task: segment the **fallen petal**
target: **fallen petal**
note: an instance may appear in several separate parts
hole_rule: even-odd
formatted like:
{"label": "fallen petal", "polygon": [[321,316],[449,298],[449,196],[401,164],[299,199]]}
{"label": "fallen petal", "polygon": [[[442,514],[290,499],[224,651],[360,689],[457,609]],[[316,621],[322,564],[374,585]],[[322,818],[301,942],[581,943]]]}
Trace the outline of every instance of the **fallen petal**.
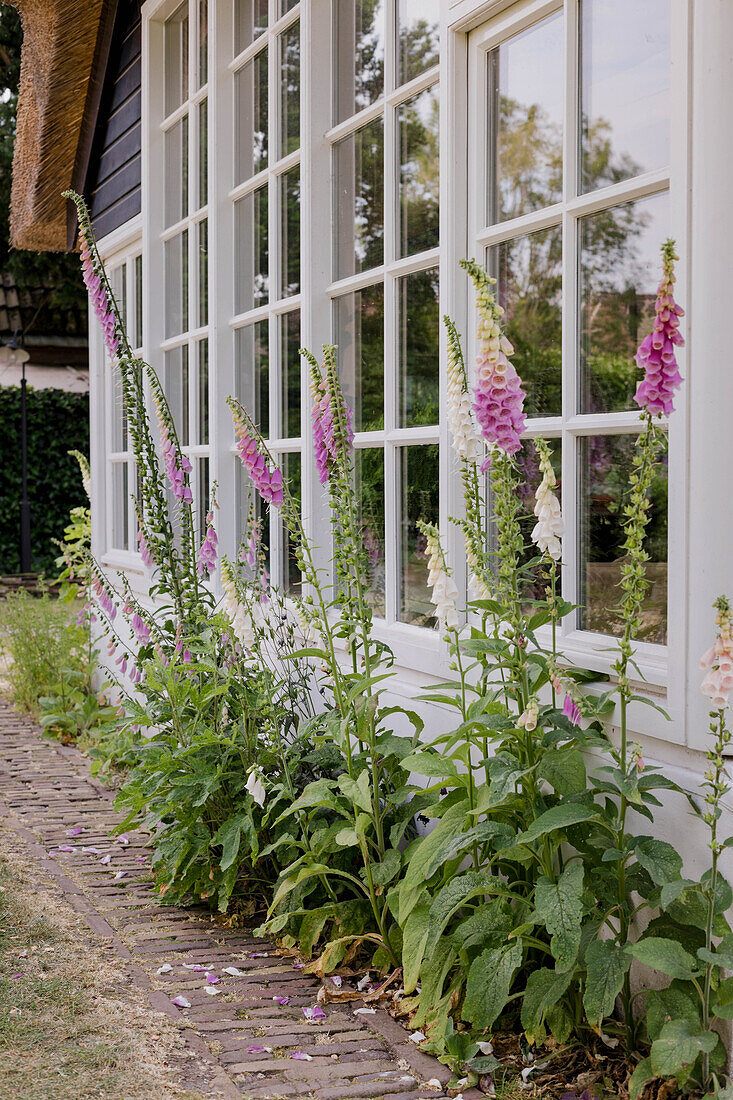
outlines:
{"label": "fallen petal", "polygon": [[250,1046],[246,1048],[246,1052],[251,1054],[268,1053],[272,1052],[272,1048],[267,1046]]}
{"label": "fallen petal", "polygon": [[[361,1007],[361,1008],[354,1009],[354,1014],[376,1014],[376,1008]],[[424,1038],[424,1036],[421,1037]]]}
{"label": "fallen petal", "polygon": [[300,1051],[294,1051],[290,1056],[292,1060],[307,1061],[312,1060],[312,1056],[304,1052]]}
{"label": "fallen petal", "polygon": [[214,985],[218,984],[220,982],[220,978],[213,972],[206,972],[205,975],[207,983]]}
{"label": "fallen petal", "polygon": [[326,1018],[326,1014],[318,1004],[312,1007],[304,1007],[302,1010],[304,1016],[307,1020],[314,1021],[319,1021]]}
{"label": "fallen petal", "polygon": [[273,1000],[279,1004],[284,1006],[290,1003],[291,997],[273,996]]}
{"label": "fallen petal", "polygon": [[67,853],[72,853],[76,851],[75,847],[67,845],[60,845],[56,848],[58,852]]}
{"label": "fallen petal", "polygon": [[123,846],[128,846],[130,843],[130,841],[126,834],[123,834],[118,837],[118,842]]}
{"label": "fallen petal", "polygon": [[103,856],[101,860],[100,859],[101,864],[106,865],[110,864],[112,859],[111,855],[107,854],[107,855]]}
{"label": "fallen petal", "polygon": [[172,971],[172,965],[168,963],[164,963],[156,972],[158,975],[168,973]]}
{"label": "fallen petal", "polygon": [[126,875],[126,871],[119,871],[114,874],[114,880],[118,880],[122,878]]}
{"label": "fallen petal", "polygon": [[341,988],[343,983],[342,979],[339,975],[335,975],[331,977],[332,984],[337,988]]}
{"label": "fallen petal", "polygon": [[420,1031],[414,1031],[409,1037],[410,1041],[416,1044],[418,1044],[425,1040],[426,1036]]}
{"label": "fallen petal", "polygon": [[186,1008],[190,1008],[192,1003],[188,1001],[187,998],[181,995],[172,998],[172,1003],[179,1007]]}
{"label": "fallen petal", "polygon": [[225,974],[233,976],[241,976],[246,973],[233,966],[224,968],[222,972]]}
{"label": "fallen petal", "polygon": [[66,835],[70,837],[78,836],[82,834],[83,830],[81,827],[74,827],[67,830]]}
{"label": "fallen petal", "polygon": [[250,954],[250,958],[258,958],[269,957],[269,952],[254,952]]}
{"label": "fallen petal", "polygon": [[204,991],[209,995],[218,995],[221,991],[214,987],[209,985],[204,987]]}
{"label": "fallen petal", "polygon": [[98,855],[102,855],[102,850],[95,847],[91,847],[82,847],[81,851],[84,853],[88,853]]}

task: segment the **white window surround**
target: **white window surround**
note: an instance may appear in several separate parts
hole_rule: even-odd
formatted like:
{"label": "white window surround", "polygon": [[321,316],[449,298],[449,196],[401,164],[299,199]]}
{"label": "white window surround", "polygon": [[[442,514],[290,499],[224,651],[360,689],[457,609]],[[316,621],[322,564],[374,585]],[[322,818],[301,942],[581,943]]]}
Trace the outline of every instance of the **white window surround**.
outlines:
{"label": "white window surround", "polygon": [[[711,470],[733,467],[730,400],[715,402],[724,350],[721,334],[713,332],[710,301],[725,309],[719,290],[727,277],[726,257],[733,253],[733,230],[720,226],[733,155],[710,130],[733,86],[725,61],[724,30],[733,34],[733,14],[722,0],[672,0],[672,146],[670,163],[672,227],[679,253],[678,299],[687,309],[684,331],[688,344],[680,357],[683,376],[691,376],[693,320],[701,317],[694,345],[695,395],[684,385],[670,424],[669,646],[639,648],[640,665],[649,682],[667,688],[666,706],[674,721],[666,723],[645,707],[637,729],[684,746],[704,745],[707,707],[698,694],[697,656],[709,643],[713,620],[710,605],[717,592],[731,588],[729,520],[712,525]],[[226,394],[235,392],[231,323],[235,316],[233,290],[233,235],[227,221],[232,186],[228,166],[234,110],[225,90],[231,83],[230,0],[211,0],[209,34],[209,126],[211,157],[209,177],[211,478],[219,481],[219,499],[228,503],[216,514],[223,549],[233,552],[237,471]],[[450,312],[462,333],[471,332],[471,293],[457,260],[468,253],[467,156],[468,33],[493,18],[525,16],[530,21],[559,6],[551,2],[443,0],[440,69],[441,182],[440,313]],[[160,290],[164,275],[157,204],[162,176],[161,136],[150,120],[162,116],[160,66],[154,56],[162,57],[162,21],[178,6],[175,0],[148,0],[143,7],[143,215],[101,242],[105,261],[114,263],[141,233],[144,259],[145,352],[162,374]],[[330,116],[331,96],[316,50],[306,48],[301,56],[303,253],[311,258],[301,295],[301,342],[314,349],[331,339],[329,227],[310,219],[313,192],[330,192],[330,148],[316,119]],[[445,650],[435,634],[397,623],[383,633],[395,648],[407,681],[446,674]],[[460,496],[445,418],[440,416],[441,524],[454,562],[461,563],[460,537],[446,519],[460,510]],[[100,340],[92,324],[90,338],[94,475],[99,486],[104,394],[98,367]],[[566,636],[564,648],[571,658],[602,670],[610,665],[612,640],[578,631]],[[139,554],[107,553],[105,508],[96,508],[93,546],[108,567],[128,569],[145,584]],[[330,41],[330,4],[300,0],[302,42]],[[324,507],[318,479],[304,479],[303,510],[311,532],[322,530]],[[303,462],[312,469],[307,378],[303,369]],[[710,74],[691,93],[693,71]],[[445,379],[445,350],[441,341],[441,388]],[[733,495],[732,478],[720,482]],[[617,430],[629,426],[622,414]]]}

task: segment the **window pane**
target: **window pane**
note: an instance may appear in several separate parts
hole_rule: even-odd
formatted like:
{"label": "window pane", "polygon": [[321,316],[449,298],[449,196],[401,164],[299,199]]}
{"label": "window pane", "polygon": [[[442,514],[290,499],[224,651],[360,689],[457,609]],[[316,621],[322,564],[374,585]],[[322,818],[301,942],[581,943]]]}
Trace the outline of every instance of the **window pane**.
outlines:
{"label": "window pane", "polygon": [[121,377],[119,367],[113,364],[107,359],[111,392],[111,414],[112,418],[111,445],[110,450],[114,453],[126,452],[128,448],[128,432]]}
{"label": "window pane", "polygon": [[562,415],[562,230],[559,226],[506,241],[489,250],[489,268],[498,280],[498,299],[505,312],[505,330],[515,350],[511,360],[522,380],[526,394],[525,411],[531,417]]}
{"label": "window pane", "polygon": [[188,329],[188,229],[165,242],[166,311],[165,326],[166,337],[174,336]]}
{"label": "window pane", "polygon": [[399,107],[398,116],[400,159],[400,249],[403,256],[438,246],[439,227],[439,107],[438,86],[434,85]]}
{"label": "window pane", "polygon": [[[295,594],[300,593],[302,585],[302,580],[300,572],[295,556],[293,544],[288,534],[284,530],[283,535],[283,562],[282,567],[283,587],[287,592]],[[302,509],[301,472],[301,457],[299,453],[288,453],[282,455],[283,478],[288,482],[289,489],[294,499],[299,514]]]}
{"label": "window pane", "polygon": [[633,357],[640,342],[653,326],[654,306],[660,273],[659,248],[669,234],[669,198],[666,193],[601,211],[580,220],[580,362],[579,411],[585,413],[610,412],[637,407],[633,399],[640,376]]}
{"label": "window pane", "polygon": [[117,549],[124,550],[129,550],[129,511],[130,507],[129,474],[127,462],[117,462],[112,465],[113,498],[112,521],[113,528],[112,535],[113,546]]}
{"label": "window pane", "polygon": [[253,40],[263,33],[267,29],[268,21],[268,0],[235,0],[234,8],[235,32],[235,54],[239,53],[251,44]]}
{"label": "window pane", "polygon": [[284,157],[298,148],[300,144],[300,23],[296,21],[280,38],[281,88],[281,146],[280,155]]}
{"label": "window pane", "polygon": [[236,337],[237,377],[237,398],[253,419],[264,437],[269,437],[269,376],[268,321],[264,320],[237,330]]}
{"label": "window pane", "polygon": [[367,600],[374,613],[383,617],[385,613],[385,545],[384,512],[384,451],[380,447],[355,450],[355,473],[364,545],[366,551],[368,583]]}
{"label": "window pane", "polygon": [[166,177],[165,198],[165,226],[173,225],[188,214],[188,178],[189,174],[188,155],[188,116],[186,115],[165,133],[165,173]]}
{"label": "window pane", "polygon": [[198,347],[198,441],[203,446],[209,443],[209,363],[208,340],[204,339],[199,342]]}
{"label": "window pane", "polygon": [[134,258],[135,332],[135,347],[140,348],[143,343],[143,293],[142,270],[142,256],[140,255]]}
{"label": "window pane", "polygon": [[564,83],[564,38],[562,14],[558,13],[540,22],[492,50],[488,56],[488,90],[487,211],[489,223],[507,220],[558,201],[562,198],[562,158]]}
{"label": "window pane", "polygon": [[333,7],[335,52],[336,58],[335,101],[335,121],[340,122],[376,101],[384,93],[384,54],[385,32],[384,0],[334,0]]}
{"label": "window pane", "polygon": [[400,452],[401,480],[401,555],[399,617],[401,621],[422,626],[431,626],[435,624],[434,610],[427,585],[428,574],[426,548],[426,540],[416,527],[419,520],[437,523],[439,515],[438,464],[438,445],[403,447]]}
{"label": "window pane", "polygon": [[300,285],[300,167],[297,166],[281,176],[281,216],[282,220],[281,237],[282,254],[281,259],[281,295],[285,297],[299,293]]}
{"label": "window pane", "polygon": [[268,53],[265,47],[235,75],[235,91],[237,110],[237,181],[242,182],[266,167],[268,158]]}
{"label": "window pane", "polygon": [[204,99],[200,104],[198,113],[199,129],[199,170],[198,193],[198,207],[204,207],[208,201],[208,100]]}
{"label": "window pane", "polygon": [[188,3],[184,2],[165,23],[164,37],[165,61],[165,111],[167,116],[175,110],[188,98]]}
{"label": "window pane", "polygon": [[384,183],[384,143],[383,120],[379,118],[334,145],[335,199],[337,214],[335,278],[345,277],[382,264],[383,259],[384,211],[383,199]]}
{"label": "window pane", "polygon": [[384,427],[384,286],[379,284],[337,299],[335,306],[335,325],[340,375],[346,398],[354,413],[354,426],[356,431],[378,430]]}
{"label": "window pane", "polygon": [[280,0],[279,9],[279,13],[280,17],[281,17],[288,13],[300,0]]}
{"label": "window pane", "polygon": [[188,345],[184,345],[165,353],[165,392],[178,436],[179,442],[182,447],[188,446],[190,441],[189,426],[190,392]]}
{"label": "window pane", "polygon": [[205,536],[207,524],[206,519],[210,506],[209,458],[200,458],[196,463],[198,476],[197,481],[198,509],[198,532],[199,540],[203,540]]}
{"label": "window pane", "polygon": [[605,0],[581,0],[581,188],[584,192],[665,166],[669,159],[670,103],[670,0],[617,0],[612,5]]}
{"label": "window pane", "polygon": [[208,0],[198,0],[199,6],[199,55],[198,78],[198,86],[201,87],[207,82],[208,76]]}
{"label": "window pane", "polygon": [[282,431],[284,436],[292,438],[301,436],[301,391],[300,326],[300,310],[280,316],[282,389],[283,406],[282,411]]}
{"label": "window pane", "polygon": [[440,4],[439,0],[398,0],[398,32],[399,36],[398,83],[405,83],[437,63],[439,59],[439,34]]}
{"label": "window pane", "polygon": [[[596,632],[618,635],[622,630],[616,610],[619,598],[624,535],[622,508],[628,490],[636,441],[636,436],[595,436],[580,440],[580,510],[579,539],[580,559],[579,578],[580,628]],[[664,644],[667,637],[667,469],[664,461],[652,485],[650,519],[644,546],[649,558],[645,572],[652,585],[641,609],[642,627],[638,636],[639,640]]]}
{"label": "window pane", "polygon": [[439,423],[439,300],[438,269],[434,268],[427,271],[415,273],[398,280],[399,304],[399,377],[400,401],[399,424],[404,427]]}
{"label": "window pane", "polygon": [[268,301],[269,285],[268,214],[267,186],[256,189],[235,204],[237,275],[237,312],[241,313],[264,304]]}
{"label": "window pane", "polygon": [[198,249],[197,253],[198,257],[198,326],[204,326],[208,324],[208,219],[203,219],[196,227]]}

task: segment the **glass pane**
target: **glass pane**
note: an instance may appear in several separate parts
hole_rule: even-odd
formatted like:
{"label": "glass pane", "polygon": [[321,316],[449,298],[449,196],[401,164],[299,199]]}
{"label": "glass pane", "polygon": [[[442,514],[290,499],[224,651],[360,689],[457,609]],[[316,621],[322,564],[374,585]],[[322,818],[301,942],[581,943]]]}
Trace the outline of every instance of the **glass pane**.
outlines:
{"label": "glass pane", "polygon": [[188,97],[188,4],[186,0],[165,23],[164,38],[165,62],[165,111],[167,116],[178,108]]}
{"label": "glass pane", "polygon": [[584,192],[662,167],[669,162],[670,112],[670,0],[616,0],[612,5],[605,0],[581,0],[581,188]]}
{"label": "glass pane", "polygon": [[237,379],[237,398],[253,419],[265,438],[269,437],[269,374],[268,321],[264,320],[237,330],[236,337]]}
{"label": "glass pane", "polygon": [[580,312],[579,411],[585,413],[609,412],[637,408],[633,399],[640,375],[633,357],[639,344],[653,326],[654,306],[660,274],[660,247],[669,234],[669,197],[666,193],[608,209],[580,220]]}
{"label": "glass pane", "polygon": [[165,225],[170,227],[188,214],[188,179],[189,175],[188,152],[188,115],[186,115],[165,133]]}
{"label": "glass pane", "polygon": [[354,426],[356,431],[378,430],[384,427],[384,286],[379,284],[337,299],[335,305],[335,325],[340,375],[346,398],[354,413]]}
{"label": "glass pane", "polygon": [[379,118],[334,145],[335,201],[337,220],[335,258],[335,278],[345,277],[382,264],[383,260],[384,212],[384,143],[383,120]]}
{"label": "glass pane", "polygon": [[235,46],[235,55],[240,53],[268,28],[268,0],[235,0],[234,9],[235,32],[234,36]]}
{"label": "glass pane", "polygon": [[438,461],[439,449],[437,445],[403,447],[400,452],[401,482],[401,551],[399,617],[401,621],[422,626],[435,626],[434,608],[430,600],[431,591],[427,586],[428,575],[426,548],[426,540],[416,526],[419,520],[437,523],[439,516]]}
{"label": "glass pane", "polygon": [[165,353],[165,392],[181,446],[186,447],[190,443],[189,426],[190,393],[189,378],[189,367],[188,346],[184,345]]}
{"label": "glass pane", "polygon": [[280,0],[279,7],[279,13],[280,17],[281,17],[288,13],[300,0]]}
{"label": "glass pane", "polygon": [[342,121],[376,101],[384,93],[384,73],[385,29],[384,0],[333,0],[334,38],[336,62],[334,111],[336,123]]}
{"label": "glass pane", "polygon": [[235,92],[237,111],[237,181],[242,182],[266,167],[268,159],[268,53],[265,47],[235,75]]}
{"label": "glass pane", "polygon": [[166,313],[165,322],[166,337],[174,336],[188,329],[188,229],[165,242]]}
{"label": "glass pane", "polygon": [[281,236],[281,295],[285,297],[299,293],[300,285],[300,166],[296,167],[281,175],[281,217],[282,221]]}
{"label": "glass pane", "polygon": [[129,475],[127,462],[117,462],[112,465],[113,497],[112,519],[113,529],[112,535],[113,545],[118,550],[129,550],[129,512],[130,506]]}
{"label": "glass pane", "polygon": [[[294,546],[288,534],[284,530],[283,535],[283,549],[282,570],[283,586],[286,592],[297,594],[301,592],[302,580],[300,572],[295,556]],[[299,453],[288,453],[282,455],[282,461],[283,477],[287,482],[299,513],[302,509],[301,472],[301,457]]]}
{"label": "glass pane", "polygon": [[281,144],[280,155],[284,157],[298,148],[300,144],[300,24],[297,20],[280,38],[281,90]]}
{"label": "glass pane", "polygon": [[415,273],[398,280],[399,312],[399,426],[404,427],[439,423],[439,295],[438,268]]}
{"label": "glass pane", "polygon": [[287,437],[299,437],[301,433],[301,361],[299,352],[300,348],[300,311],[296,310],[280,317],[281,347],[282,394],[283,401],[282,416],[282,434]]}
{"label": "glass pane", "polygon": [[198,507],[198,531],[199,539],[203,540],[207,528],[206,519],[210,506],[209,458],[205,457],[198,460],[196,464],[198,470],[197,485]]}
{"label": "glass pane", "polygon": [[487,212],[489,223],[507,220],[558,201],[562,198],[562,163],[564,80],[564,45],[563,16],[558,12],[493,49],[488,56],[488,100]]}
{"label": "glass pane", "polygon": [[143,292],[142,269],[142,255],[134,257],[134,286],[135,308],[135,348],[141,348],[143,343]]}
{"label": "glass pane", "polygon": [[[624,533],[622,509],[628,490],[636,441],[636,436],[595,436],[580,440],[580,510],[579,539],[580,558],[579,579],[579,626],[583,629],[606,634],[618,635],[622,632],[616,609],[619,600]],[[667,637],[667,469],[665,460],[652,484],[650,519],[644,546],[649,558],[644,571],[652,585],[641,609],[642,627],[638,636],[639,640],[664,644]]]}
{"label": "glass pane", "polygon": [[199,342],[198,347],[198,443],[204,445],[209,444],[209,357],[208,340],[204,339]]}
{"label": "glass pane", "polygon": [[198,326],[208,325],[208,220],[204,219],[196,226],[198,267]]}
{"label": "glass pane", "polygon": [[112,436],[110,449],[112,453],[119,453],[127,451],[128,445],[128,436],[127,421],[123,396],[121,376],[119,367],[108,362],[111,393]]}
{"label": "glass pane", "polygon": [[414,78],[432,66],[437,64],[439,59],[439,38],[440,0],[398,0],[398,83],[402,84]]}
{"label": "glass pane", "polygon": [[400,254],[404,256],[438,246],[439,230],[439,107],[438,86],[435,85],[398,107],[398,116],[400,160]]}
{"label": "glass pane", "polygon": [[375,614],[384,617],[385,613],[385,541],[384,512],[384,453],[381,447],[355,450],[355,474],[360,506],[360,517],[367,560],[368,587],[367,598],[369,605]]}
{"label": "glass pane", "polygon": [[235,204],[237,275],[236,307],[238,314],[267,303],[269,290],[268,211],[267,186],[254,190]]}
{"label": "glass pane", "polygon": [[119,309],[123,324],[126,326],[128,322],[127,295],[127,269],[125,262],[113,268],[109,273],[109,280],[111,289]]}
{"label": "glass pane", "polygon": [[200,105],[198,114],[199,128],[199,170],[198,193],[198,207],[204,207],[208,201],[208,100],[204,99]]}
{"label": "glass pane", "polygon": [[498,299],[505,312],[505,331],[515,350],[510,359],[521,377],[526,395],[525,410],[529,417],[562,415],[562,230],[559,226],[506,241],[489,250],[489,268],[498,280]]}
{"label": "glass pane", "polygon": [[201,87],[207,82],[208,76],[208,0],[198,0],[199,4],[199,54],[198,77],[198,86]]}

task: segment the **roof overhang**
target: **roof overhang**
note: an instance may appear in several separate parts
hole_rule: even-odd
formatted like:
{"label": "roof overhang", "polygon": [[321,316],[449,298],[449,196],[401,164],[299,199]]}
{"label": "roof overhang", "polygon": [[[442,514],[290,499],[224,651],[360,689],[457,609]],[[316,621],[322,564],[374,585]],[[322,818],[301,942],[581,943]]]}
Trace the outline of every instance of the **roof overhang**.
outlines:
{"label": "roof overhang", "polygon": [[40,251],[67,251],[73,247],[76,233],[75,208],[61,193],[70,188],[83,191],[116,11],[115,0],[9,0],[20,12],[23,29],[20,92],[13,166],[11,208],[11,242],[15,247]]}

